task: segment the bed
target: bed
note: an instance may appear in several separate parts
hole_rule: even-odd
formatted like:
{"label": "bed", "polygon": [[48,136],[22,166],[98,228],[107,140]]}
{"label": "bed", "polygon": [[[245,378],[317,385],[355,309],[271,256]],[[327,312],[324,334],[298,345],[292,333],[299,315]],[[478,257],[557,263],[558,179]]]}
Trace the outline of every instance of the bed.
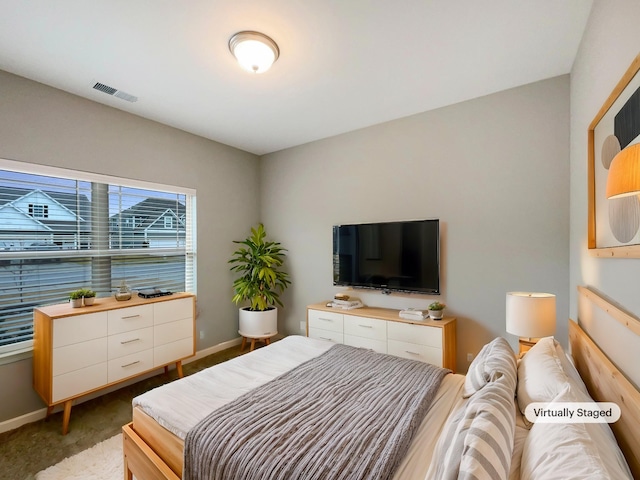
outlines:
{"label": "bed", "polygon": [[[395,480],[435,479],[474,475],[478,478],[567,478],[567,469],[574,473],[573,478],[631,478],[631,472],[640,475],[640,441],[637,437],[640,402],[639,393],[615,368],[576,323],[570,321],[570,344],[577,371],[557,343],[549,338],[531,350],[518,365],[506,341],[499,338],[484,347],[473,362],[467,375],[445,374],[433,394],[425,416],[416,426],[406,448],[395,461],[392,474],[373,478],[391,478]],[[194,472],[188,452],[194,442],[192,433],[205,419],[266,388],[276,380],[332,352],[332,343],[292,335],[271,345],[146,393],[134,399],[133,422],[123,427],[125,479],[175,479],[202,477]],[[578,425],[528,424],[518,403],[520,399],[530,401],[586,401],[587,387],[597,401],[612,401],[622,404],[623,415],[614,425],[617,442],[607,424]],[[285,473],[276,474],[278,466],[265,466],[261,457],[255,478],[297,478]],[[249,422],[242,424],[241,431],[253,427]],[[312,478],[339,478],[336,476],[318,475]],[[365,478],[347,474],[342,478]],[[211,464],[219,465],[219,459],[214,457]],[[341,448],[323,449],[331,453]],[[228,473],[217,478],[232,478]],[[548,439],[557,437],[558,445]],[[218,425],[214,430],[227,430]],[[243,413],[246,404],[239,404]],[[262,426],[262,419],[254,423]]]}

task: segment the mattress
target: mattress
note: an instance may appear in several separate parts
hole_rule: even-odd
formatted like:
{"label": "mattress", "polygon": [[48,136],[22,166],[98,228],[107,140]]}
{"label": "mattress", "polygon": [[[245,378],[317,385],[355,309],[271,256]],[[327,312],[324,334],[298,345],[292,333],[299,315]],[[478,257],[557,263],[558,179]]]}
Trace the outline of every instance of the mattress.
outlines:
{"label": "mattress", "polygon": [[[157,423],[183,440],[189,430],[214,410],[254,388],[263,384],[307,361],[327,351],[334,344],[327,341],[299,336],[289,336],[270,345],[201,371],[192,375],[142,394],[133,400],[133,406],[140,409]],[[452,413],[463,404],[462,395],[464,376],[455,374],[446,375],[428,412],[423,420],[411,444],[408,452],[393,478],[399,480],[411,480],[425,477],[437,439],[446,421]]]}

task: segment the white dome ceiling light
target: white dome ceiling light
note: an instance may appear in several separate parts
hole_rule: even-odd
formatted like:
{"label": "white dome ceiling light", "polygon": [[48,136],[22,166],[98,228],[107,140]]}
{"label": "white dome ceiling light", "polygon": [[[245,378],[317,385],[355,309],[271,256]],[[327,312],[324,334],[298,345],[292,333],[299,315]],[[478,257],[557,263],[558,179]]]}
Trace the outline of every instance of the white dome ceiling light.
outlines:
{"label": "white dome ceiling light", "polygon": [[236,58],[241,66],[245,69],[253,73],[262,73],[268,70],[271,66],[279,57],[279,49],[276,43],[269,37],[261,33],[253,31],[242,31],[232,36],[229,41],[229,48],[231,52]]}

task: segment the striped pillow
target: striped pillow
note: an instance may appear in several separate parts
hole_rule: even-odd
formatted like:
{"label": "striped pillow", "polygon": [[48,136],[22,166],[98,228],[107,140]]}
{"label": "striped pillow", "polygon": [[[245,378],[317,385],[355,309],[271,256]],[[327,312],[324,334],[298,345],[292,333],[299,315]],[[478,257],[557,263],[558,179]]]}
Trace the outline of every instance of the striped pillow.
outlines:
{"label": "striped pillow", "polygon": [[502,337],[498,337],[484,346],[471,364],[467,373],[462,397],[466,398],[472,395],[481,389],[490,382],[492,382],[504,375],[509,376],[509,383],[515,386],[517,381],[517,366],[515,354],[506,340]]}
{"label": "striped pillow", "polygon": [[475,479],[479,478],[508,479],[514,442],[516,404],[515,395],[517,378],[515,356],[505,339],[496,339],[479,354],[480,359],[474,367],[475,378],[470,380],[472,393],[463,408],[459,409],[448,422],[439,438],[434,457],[437,461],[430,467],[429,478],[446,479]]}

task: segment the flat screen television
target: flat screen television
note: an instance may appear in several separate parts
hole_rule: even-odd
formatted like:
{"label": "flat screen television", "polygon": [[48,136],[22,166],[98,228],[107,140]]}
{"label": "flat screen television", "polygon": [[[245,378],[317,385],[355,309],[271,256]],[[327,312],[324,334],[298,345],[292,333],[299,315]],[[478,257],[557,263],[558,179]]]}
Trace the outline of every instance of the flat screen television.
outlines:
{"label": "flat screen television", "polygon": [[377,289],[387,292],[393,291],[432,294],[440,294],[439,260],[439,219],[343,225],[334,225],[333,230],[333,285]]}

